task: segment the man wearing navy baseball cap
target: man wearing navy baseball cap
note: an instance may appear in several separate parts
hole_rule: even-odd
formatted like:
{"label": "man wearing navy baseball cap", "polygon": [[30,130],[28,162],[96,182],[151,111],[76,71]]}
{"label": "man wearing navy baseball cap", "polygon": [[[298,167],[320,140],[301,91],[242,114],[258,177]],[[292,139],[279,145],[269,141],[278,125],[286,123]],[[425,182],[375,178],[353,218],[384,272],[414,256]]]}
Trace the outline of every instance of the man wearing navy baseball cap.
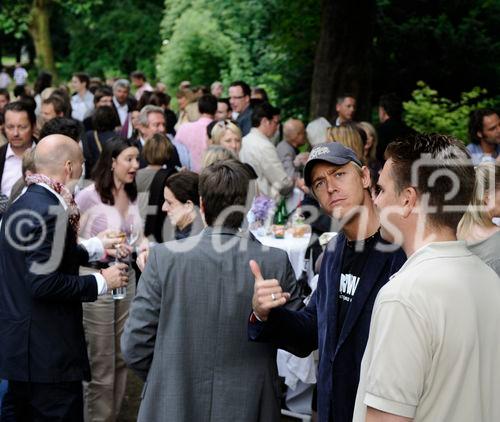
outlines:
{"label": "man wearing navy baseball cap", "polygon": [[384,241],[379,234],[380,221],[370,195],[370,173],[352,150],[336,142],[317,145],[311,152],[304,170],[305,182],[324,210],[341,224],[342,229],[326,248],[322,262],[317,289],[308,305],[300,311],[291,311],[281,307],[288,301],[288,294],[282,291],[279,280],[266,280],[255,260],[250,263],[255,279],[253,310],[248,326],[249,338],[254,341],[272,342],[277,346],[302,358],[318,348],[320,357],[317,378],[317,399],[318,421],[351,422],[359,379],[359,369],[367,341],[373,305],[379,290],[401,266],[406,258],[401,249]]}

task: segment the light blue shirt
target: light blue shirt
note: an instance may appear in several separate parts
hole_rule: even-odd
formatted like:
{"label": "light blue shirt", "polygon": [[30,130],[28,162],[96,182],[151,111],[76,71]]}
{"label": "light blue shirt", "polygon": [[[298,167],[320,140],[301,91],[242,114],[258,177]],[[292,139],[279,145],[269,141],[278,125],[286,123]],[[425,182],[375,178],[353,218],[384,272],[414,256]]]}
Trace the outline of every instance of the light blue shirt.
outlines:
{"label": "light blue shirt", "polygon": [[485,154],[479,144],[470,143],[466,148],[471,156],[472,161],[474,166],[478,165],[483,162],[494,162],[500,153],[500,145],[497,145],[495,151],[491,155]]}
{"label": "light blue shirt", "polygon": [[179,157],[182,166],[189,170],[191,170],[191,162],[190,155],[189,151],[185,145],[172,138],[169,136],[174,146],[176,147]]}

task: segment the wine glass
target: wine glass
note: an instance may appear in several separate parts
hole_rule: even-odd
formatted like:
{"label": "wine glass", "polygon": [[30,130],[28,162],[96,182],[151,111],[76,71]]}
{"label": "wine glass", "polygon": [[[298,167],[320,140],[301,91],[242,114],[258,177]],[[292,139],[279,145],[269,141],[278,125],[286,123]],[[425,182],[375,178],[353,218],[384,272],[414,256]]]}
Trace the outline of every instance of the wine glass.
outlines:
{"label": "wine glass", "polygon": [[129,225],[129,229],[127,233],[127,241],[128,245],[133,246],[138,239],[139,237],[139,232],[135,227],[133,223]]}
{"label": "wine glass", "polygon": [[[125,286],[121,287],[120,287],[113,289],[112,290],[112,298],[115,300],[120,300],[125,298],[126,297],[126,293],[127,291]],[[118,264],[122,262],[119,257],[118,255],[118,251],[120,246],[120,244],[115,244],[114,247],[116,251],[116,253],[114,261],[110,262],[110,265],[114,265]]]}
{"label": "wine glass", "polygon": [[[139,232],[134,225],[135,224],[130,224],[126,233],[126,237],[128,245],[133,246],[137,241],[139,237]],[[127,287],[121,287],[116,289],[113,289],[112,294],[113,299],[120,300],[126,297]],[[117,250],[117,253],[115,257],[115,263],[123,262],[124,261],[119,259],[118,254],[118,249],[120,245],[115,245],[115,249]],[[130,254],[127,259],[127,261],[130,267]]]}

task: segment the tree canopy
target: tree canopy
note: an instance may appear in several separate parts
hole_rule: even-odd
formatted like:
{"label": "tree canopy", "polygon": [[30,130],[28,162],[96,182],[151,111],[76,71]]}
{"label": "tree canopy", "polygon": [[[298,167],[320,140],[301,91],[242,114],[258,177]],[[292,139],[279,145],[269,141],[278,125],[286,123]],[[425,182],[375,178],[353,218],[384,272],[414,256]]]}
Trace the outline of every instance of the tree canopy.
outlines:
{"label": "tree canopy", "polygon": [[[0,12],[0,31],[3,39],[33,40],[39,69],[58,70],[62,78],[68,78],[73,71],[86,71],[97,76],[123,76],[136,69],[144,71],[148,77],[166,82],[172,94],[180,80],[190,79],[193,84],[208,85],[215,80],[222,80],[225,84],[238,78],[265,88],[273,101],[289,114],[307,118],[311,114],[331,113],[331,101],[335,94],[352,86],[361,94],[361,108],[368,111],[382,93],[395,92],[407,100],[421,79],[452,101],[460,101],[460,93],[470,91],[477,86],[487,89],[490,96],[499,95],[500,59],[500,40],[496,35],[500,22],[500,1],[493,0],[373,0],[373,11],[368,10],[365,2],[306,0],[296,3],[283,0],[153,0],[146,2],[138,0],[3,0]],[[324,54],[322,63],[317,62],[322,34],[334,42],[332,52]],[[357,60],[349,63],[344,45],[351,46],[351,51],[362,50]],[[356,44],[358,34],[368,34],[367,42]],[[3,43],[3,55],[9,48],[9,43]]]}

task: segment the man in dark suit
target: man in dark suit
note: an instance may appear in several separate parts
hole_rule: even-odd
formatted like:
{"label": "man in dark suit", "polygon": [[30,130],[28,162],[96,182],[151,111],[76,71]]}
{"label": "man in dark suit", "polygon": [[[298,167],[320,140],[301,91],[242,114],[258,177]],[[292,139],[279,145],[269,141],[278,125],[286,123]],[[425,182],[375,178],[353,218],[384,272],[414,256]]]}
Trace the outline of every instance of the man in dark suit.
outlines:
{"label": "man in dark suit", "polygon": [[250,131],[252,127],[252,116],[253,108],[250,100],[251,94],[251,90],[248,84],[243,81],[234,81],[229,88],[229,100],[232,111],[238,114],[236,120],[236,121],[242,132],[242,136],[246,136]]}
{"label": "man in dark suit", "polygon": [[36,117],[32,108],[27,104],[21,101],[17,101],[8,104],[5,108],[5,132],[8,143],[0,147],[0,186],[2,195],[9,197],[13,185],[22,175],[21,165],[23,153],[34,146],[36,141],[33,135],[36,123]]}
{"label": "man in dark suit", "polygon": [[83,157],[79,145],[65,135],[52,135],[43,139],[36,148],[34,158],[37,173],[27,177],[28,188],[9,208],[4,215],[0,230],[0,354],[0,378],[9,380],[9,389],[3,404],[2,421],[83,421],[82,380],[91,378],[83,329],[81,302],[94,301],[98,295],[126,284],[125,265],[121,264],[103,270],[97,275],[78,276],[79,266],[91,259],[101,259],[105,248],[110,248],[110,241],[116,242],[118,238],[108,239],[104,236],[92,239],[81,245],[77,245],[77,235],[79,214],[71,193],[66,186],[70,181],[78,180],[82,172]]}
{"label": "man in dark suit", "polygon": [[317,145],[311,152],[304,170],[305,182],[326,212],[342,223],[342,231],[329,244],[323,256],[317,289],[307,307],[297,312],[281,307],[288,300],[288,294],[284,293],[276,280],[264,280],[256,262],[251,263],[255,279],[255,291],[253,301],[253,312],[248,324],[250,340],[271,342],[277,346],[299,356],[305,357],[318,347],[320,357],[317,378],[318,400],[318,421],[351,422],[353,413],[362,357],[367,342],[372,310],[378,291],[400,267],[406,258],[402,250],[383,241],[379,232],[380,223],[369,192],[371,182],[368,168],[362,164],[351,150],[338,143]]}
{"label": "man in dark suit", "polygon": [[127,135],[125,136],[130,138],[132,131],[131,114],[137,107],[137,101],[134,97],[130,95],[130,82],[126,79],[117,79],[113,85],[113,105],[120,119],[120,124]]}

